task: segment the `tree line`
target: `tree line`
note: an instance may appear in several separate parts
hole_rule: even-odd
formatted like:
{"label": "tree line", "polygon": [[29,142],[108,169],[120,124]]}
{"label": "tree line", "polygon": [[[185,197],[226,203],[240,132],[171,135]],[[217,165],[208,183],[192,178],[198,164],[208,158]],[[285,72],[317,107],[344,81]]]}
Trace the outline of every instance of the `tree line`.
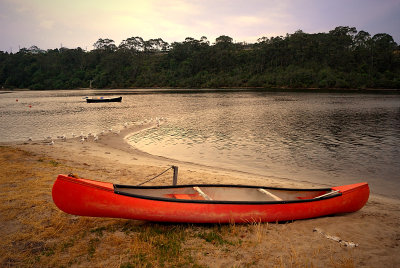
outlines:
{"label": "tree line", "polygon": [[309,34],[299,30],[286,36],[266,37],[259,38],[256,43],[235,43],[231,37],[224,35],[218,37],[213,44],[204,36],[198,40],[190,37],[181,42],[166,43],[162,38],[146,40],[140,37],[131,37],[124,40],[117,46],[112,39],[100,39],[95,42],[93,51],[85,51],[81,48],[71,49],[66,48],[43,50],[35,46],[21,49],[16,53],[0,52],[0,88],[59,89],[86,88],[91,86],[97,88],[164,87],[189,88],[252,87],[325,88],[400,88],[400,48],[390,35],[383,33],[372,36],[366,31],[357,31],[355,27],[340,26],[326,33]]}

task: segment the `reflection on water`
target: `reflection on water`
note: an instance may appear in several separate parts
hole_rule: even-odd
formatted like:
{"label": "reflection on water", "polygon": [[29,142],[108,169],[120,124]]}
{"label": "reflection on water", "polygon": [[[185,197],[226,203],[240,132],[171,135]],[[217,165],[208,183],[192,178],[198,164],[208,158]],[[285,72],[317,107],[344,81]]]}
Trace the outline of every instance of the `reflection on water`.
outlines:
{"label": "reflection on water", "polygon": [[17,92],[0,95],[0,122],[2,126],[0,130],[0,141],[26,140],[31,137],[35,140],[39,140],[49,136],[55,137],[59,135],[64,135],[71,137],[72,133],[77,134],[99,133],[106,130],[123,126],[123,123],[130,122],[137,122],[144,119],[146,115],[140,114],[130,102],[123,101],[122,103],[102,103],[90,104],[86,103],[85,97],[94,95],[96,91],[46,91],[32,92],[28,91],[26,92]]}
{"label": "reflection on water", "polygon": [[39,140],[48,135],[52,136],[75,133],[97,133],[110,128],[122,127],[125,122],[137,123],[143,120],[158,117],[168,118],[167,122],[158,128],[147,130],[133,135],[130,141],[132,145],[152,154],[165,156],[170,158],[256,173],[261,175],[313,182],[320,184],[334,185],[366,181],[370,182],[373,192],[400,197],[400,154],[400,95],[329,94],[247,92],[214,93],[174,93],[154,94],[131,92],[110,92],[116,96],[123,95],[123,103],[109,103],[87,104],[82,97],[96,93],[92,91],[52,91],[50,92],[19,92],[0,95],[0,141],[26,140],[29,136]]}
{"label": "reflection on water", "polygon": [[185,117],[170,121],[158,129],[147,130],[131,137],[131,142],[137,147],[151,153],[182,160],[252,172],[264,175],[322,183],[329,185],[368,181],[380,192],[390,191],[392,196],[399,194],[389,189],[393,186],[400,186],[400,152],[398,146],[400,139],[400,98],[393,96],[314,94],[239,94],[186,97],[188,102],[180,108]]}

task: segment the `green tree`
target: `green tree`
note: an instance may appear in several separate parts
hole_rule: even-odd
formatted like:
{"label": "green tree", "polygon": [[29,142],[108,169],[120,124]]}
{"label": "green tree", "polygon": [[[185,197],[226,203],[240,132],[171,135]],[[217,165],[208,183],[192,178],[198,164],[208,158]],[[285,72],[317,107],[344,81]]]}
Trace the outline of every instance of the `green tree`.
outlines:
{"label": "green tree", "polygon": [[109,38],[104,39],[100,38],[93,44],[93,46],[96,50],[111,51],[115,51],[117,48],[115,44],[114,40],[108,39]]}

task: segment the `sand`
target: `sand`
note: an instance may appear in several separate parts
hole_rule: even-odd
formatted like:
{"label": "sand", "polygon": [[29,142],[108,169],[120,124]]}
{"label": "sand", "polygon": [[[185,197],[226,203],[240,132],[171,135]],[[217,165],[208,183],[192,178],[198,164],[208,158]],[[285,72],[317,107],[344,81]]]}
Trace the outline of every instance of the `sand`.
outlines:
{"label": "sand", "polygon": [[[322,187],[318,185],[262,177],[244,172],[240,172],[179,161],[148,154],[135,149],[126,142],[127,135],[156,125],[147,124],[128,127],[117,133],[108,133],[99,137],[96,142],[92,136],[82,142],[80,138],[68,139],[64,141],[57,139],[52,146],[46,141],[34,141],[2,144],[2,166],[6,169],[1,176],[1,198],[0,213],[8,212],[7,216],[0,216],[0,236],[5,237],[0,248],[0,267],[40,265],[57,266],[85,266],[89,264],[100,267],[112,265],[117,267],[178,265],[189,266],[193,264],[206,267],[244,266],[249,267],[287,266],[342,267],[400,267],[400,201],[376,195],[372,192],[367,205],[358,212],[306,220],[301,220],[283,224],[255,224],[232,226],[200,225],[162,225],[155,227],[153,223],[95,218],[77,217],[60,212],[53,204],[51,198],[51,185],[58,173],[74,173],[81,177],[123,184],[138,184],[151,178],[173,165],[179,166],[178,184],[195,183],[227,183],[284,187]],[[125,233],[126,225],[143,228],[161,228],[167,232],[178,229],[186,235],[180,245],[179,255],[166,260],[153,257],[139,258],[132,246],[134,239],[139,239],[135,232]],[[30,178],[37,178],[37,184],[43,185],[45,190],[19,204],[13,193]],[[172,172],[170,171],[145,185],[172,185]],[[20,218],[22,208],[26,214],[40,224],[36,227]],[[82,237],[87,240],[86,244],[73,243],[73,246],[67,247],[71,237]],[[346,242],[355,242],[358,247],[348,247],[329,236],[335,236]],[[41,214],[29,215],[30,207],[41,208]],[[18,181],[13,182],[13,175],[17,179],[18,169],[26,169]],[[222,239],[207,239],[206,235],[215,234]],[[128,241],[130,246],[121,251],[116,250]],[[89,236],[84,236],[80,228],[89,230]],[[136,242],[153,244],[147,238]],[[52,230],[53,240],[48,238],[48,230]],[[79,254],[81,247],[85,248],[86,255]],[[36,239],[30,238],[35,232],[40,234]],[[33,240],[21,246],[19,241],[29,241]],[[101,236],[96,236],[96,230],[101,230]],[[75,226],[73,231],[68,229],[68,225]],[[74,261],[68,256],[76,256]],[[61,229],[65,235],[59,234]],[[24,197],[22,191],[20,199]]]}

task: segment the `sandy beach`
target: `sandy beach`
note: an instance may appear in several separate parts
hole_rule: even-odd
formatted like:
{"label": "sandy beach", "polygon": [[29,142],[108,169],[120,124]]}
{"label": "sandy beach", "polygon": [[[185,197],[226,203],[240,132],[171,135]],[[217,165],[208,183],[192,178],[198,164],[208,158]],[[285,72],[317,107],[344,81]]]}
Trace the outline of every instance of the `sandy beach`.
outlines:
{"label": "sandy beach", "polygon": [[[126,142],[127,135],[155,125],[139,125],[126,128],[117,133],[107,133],[95,141],[92,136],[83,142],[78,138],[55,141],[52,146],[46,141],[35,141],[1,144],[0,207],[0,267],[52,267],[56,266],[71,267],[111,267],[177,266],[192,267],[384,267],[400,267],[400,201],[372,194],[366,206],[358,212],[286,223],[233,225],[206,225],[160,224],[129,220],[80,217],[65,214],[57,209],[51,198],[51,187],[58,173],[74,173],[81,177],[117,183],[135,185],[155,176],[172,165],[179,166],[178,184],[195,183],[223,183],[308,188],[321,186],[257,176],[247,173],[221,169],[168,159],[161,156],[154,156],[135,149]],[[172,171],[145,185],[168,185],[172,183]],[[358,247],[349,247],[328,237],[337,236],[340,240],[357,243]]]}

